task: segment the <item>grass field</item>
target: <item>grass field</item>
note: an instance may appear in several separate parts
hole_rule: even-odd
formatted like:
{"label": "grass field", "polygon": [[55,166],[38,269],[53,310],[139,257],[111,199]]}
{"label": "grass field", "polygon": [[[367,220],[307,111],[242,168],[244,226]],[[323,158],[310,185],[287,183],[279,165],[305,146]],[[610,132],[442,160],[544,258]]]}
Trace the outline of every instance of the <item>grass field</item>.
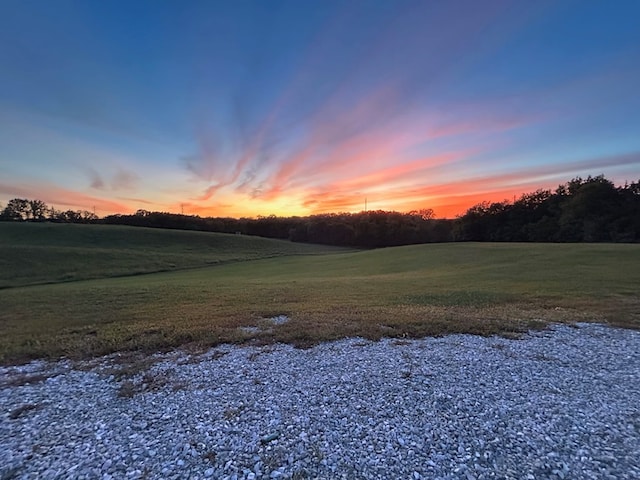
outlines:
{"label": "grass field", "polygon": [[325,246],[302,244],[264,238],[189,231],[154,229],[115,226],[39,223],[18,223],[0,222],[0,288],[140,274],[209,266],[224,263],[274,257],[285,255],[316,254],[345,250]]}
{"label": "grass field", "polygon": [[[323,247],[310,247],[311,256],[283,256],[229,263],[198,269],[0,289],[0,359],[4,364],[40,357],[85,357],[122,350],[150,351],[184,345],[200,348],[222,342],[289,342],[302,346],[329,339],[359,335],[368,338],[418,336],[462,332],[481,334],[510,334],[544,326],[547,322],[601,321],[632,328],[640,327],[640,245],[584,244],[488,244],[461,243],[411,246],[368,251],[319,254]],[[233,258],[234,244],[245,249],[247,237],[226,236],[219,241],[228,249],[226,254]],[[85,235],[118,227],[77,227]],[[286,314],[291,321],[275,326],[268,318]],[[151,237],[183,232],[144,231]],[[152,239],[148,237],[147,254],[153,258]],[[61,260],[57,248],[51,249],[51,256]],[[42,244],[42,257],[47,258],[47,246]],[[126,242],[117,248],[128,250]]]}

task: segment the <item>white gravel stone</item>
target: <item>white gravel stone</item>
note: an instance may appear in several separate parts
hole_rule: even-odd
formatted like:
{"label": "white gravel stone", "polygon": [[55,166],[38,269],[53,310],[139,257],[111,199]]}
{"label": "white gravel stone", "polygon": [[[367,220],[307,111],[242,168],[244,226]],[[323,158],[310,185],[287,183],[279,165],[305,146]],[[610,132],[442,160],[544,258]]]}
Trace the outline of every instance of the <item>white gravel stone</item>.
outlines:
{"label": "white gravel stone", "polygon": [[[376,343],[352,338],[300,351],[284,344],[259,348],[220,346],[198,357],[178,352],[154,356],[157,363],[130,381],[141,387],[132,397],[119,396],[120,383],[108,373],[115,360],[110,356],[81,368],[68,361],[33,363],[0,369],[0,479],[83,478],[325,478],[410,478],[471,479],[516,478],[640,479],[640,332],[610,328],[600,325],[580,324],[576,327],[558,326],[514,340],[457,335],[403,342],[388,339]],[[20,375],[50,375],[49,380],[15,385]]]}

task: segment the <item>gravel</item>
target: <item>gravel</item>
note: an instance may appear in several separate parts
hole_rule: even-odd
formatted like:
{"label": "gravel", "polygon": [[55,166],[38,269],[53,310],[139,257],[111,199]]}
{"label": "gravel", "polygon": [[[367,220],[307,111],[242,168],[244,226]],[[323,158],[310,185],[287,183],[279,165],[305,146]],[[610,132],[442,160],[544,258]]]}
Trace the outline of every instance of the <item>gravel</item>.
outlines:
{"label": "gravel", "polygon": [[34,362],[24,366],[0,368],[0,479],[52,479],[195,478],[255,479],[300,478],[512,479],[640,479],[640,332],[589,324],[572,326],[558,326],[515,340],[458,335],[409,341],[388,339],[378,342],[350,338],[301,351],[286,345],[258,347],[220,346],[203,353],[174,352],[150,357],[133,376],[122,378],[123,359],[115,355],[90,362]]}

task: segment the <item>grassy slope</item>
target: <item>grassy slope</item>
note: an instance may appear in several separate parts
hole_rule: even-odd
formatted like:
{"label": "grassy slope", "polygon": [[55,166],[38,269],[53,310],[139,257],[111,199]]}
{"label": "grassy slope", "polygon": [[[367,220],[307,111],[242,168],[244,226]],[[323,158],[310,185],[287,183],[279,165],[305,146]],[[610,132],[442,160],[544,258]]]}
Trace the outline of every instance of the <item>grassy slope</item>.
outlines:
{"label": "grassy slope", "polygon": [[207,266],[227,262],[288,255],[325,253],[342,250],[324,246],[299,244],[265,238],[187,231],[92,225],[14,223],[0,222],[0,288],[86,279],[101,278]]}
{"label": "grassy slope", "polygon": [[[362,335],[373,339],[382,336],[413,336],[459,332],[486,334],[512,332],[543,325],[546,321],[605,320],[621,326],[639,327],[640,245],[578,244],[437,244],[309,257],[286,257],[222,265],[213,268],[3,290],[0,294],[0,356],[4,362],[39,356],[87,356],[125,349],[157,349],[193,342],[207,345],[228,341],[286,341],[303,344],[350,335]],[[293,319],[285,325],[273,326],[264,318],[284,313]],[[259,334],[245,333],[238,326],[257,326],[263,330]]]}

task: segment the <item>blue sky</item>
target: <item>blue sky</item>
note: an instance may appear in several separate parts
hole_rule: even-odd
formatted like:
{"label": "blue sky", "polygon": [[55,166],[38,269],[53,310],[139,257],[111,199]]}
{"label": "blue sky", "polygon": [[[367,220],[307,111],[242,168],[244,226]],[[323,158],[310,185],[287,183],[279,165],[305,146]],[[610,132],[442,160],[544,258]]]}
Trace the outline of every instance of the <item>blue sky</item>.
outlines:
{"label": "blue sky", "polygon": [[101,215],[143,209],[221,216],[306,214],[333,211],[360,211],[366,198],[370,208],[404,211],[432,207],[439,217],[450,217],[483,200],[498,201],[541,188],[551,188],[576,176],[604,174],[618,183],[640,179],[640,2],[630,1],[444,1],[224,1],[4,1],[0,5],[0,205],[15,197],[39,198],[61,209],[94,209]]}

